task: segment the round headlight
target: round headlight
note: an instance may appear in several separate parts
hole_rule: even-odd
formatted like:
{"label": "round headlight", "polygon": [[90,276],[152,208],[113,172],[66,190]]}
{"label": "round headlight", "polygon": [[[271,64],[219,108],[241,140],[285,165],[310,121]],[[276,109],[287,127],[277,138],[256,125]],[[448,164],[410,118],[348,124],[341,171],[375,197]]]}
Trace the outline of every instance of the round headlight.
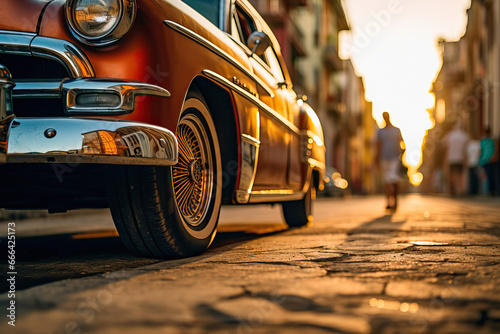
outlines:
{"label": "round headlight", "polygon": [[74,8],[73,21],[77,30],[83,35],[91,37],[98,37],[106,35],[114,29],[118,22],[121,9],[121,2],[118,0],[102,0],[96,3],[88,0],[76,0],[74,3]]}
{"label": "round headlight", "polygon": [[73,35],[82,42],[89,45],[101,46],[110,44],[122,38],[128,31],[132,25],[136,11],[135,0],[68,0],[66,3],[66,16]]}

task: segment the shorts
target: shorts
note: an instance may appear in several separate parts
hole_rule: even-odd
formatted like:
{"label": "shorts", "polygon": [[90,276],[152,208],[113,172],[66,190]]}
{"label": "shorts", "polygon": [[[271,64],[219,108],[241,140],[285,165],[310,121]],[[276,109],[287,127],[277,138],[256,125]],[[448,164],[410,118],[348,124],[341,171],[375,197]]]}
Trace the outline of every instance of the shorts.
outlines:
{"label": "shorts", "polygon": [[463,164],[461,163],[451,163],[450,166],[450,171],[453,172],[457,172],[462,173],[463,169]]}
{"label": "shorts", "polygon": [[397,158],[396,158],[388,160],[382,159],[381,163],[381,167],[384,179],[386,183],[391,184],[399,182],[400,178],[398,174],[399,169],[400,165],[400,160]]}

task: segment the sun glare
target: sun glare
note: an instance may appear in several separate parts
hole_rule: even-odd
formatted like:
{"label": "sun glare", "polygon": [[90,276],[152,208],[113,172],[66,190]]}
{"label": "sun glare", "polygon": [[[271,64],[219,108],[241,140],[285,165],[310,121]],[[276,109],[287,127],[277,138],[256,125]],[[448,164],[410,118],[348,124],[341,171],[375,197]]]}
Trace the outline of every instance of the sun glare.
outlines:
{"label": "sun glare", "polygon": [[470,5],[470,0],[422,0],[418,2],[410,0],[345,0],[344,5],[351,27],[351,31],[341,32],[339,55],[344,59],[352,59],[356,72],[364,78],[367,99],[373,102],[373,116],[379,126],[383,126],[382,112],[388,111],[395,126],[401,129],[406,148],[403,160],[409,169],[408,175],[411,183],[416,186],[423,181],[423,175],[417,171],[422,162],[422,146],[427,130],[434,126],[434,122],[429,111],[435,106],[435,97],[429,91],[442,63],[440,52],[437,45],[438,39],[443,37],[449,40],[458,39],[465,33],[467,19],[466,10]]}

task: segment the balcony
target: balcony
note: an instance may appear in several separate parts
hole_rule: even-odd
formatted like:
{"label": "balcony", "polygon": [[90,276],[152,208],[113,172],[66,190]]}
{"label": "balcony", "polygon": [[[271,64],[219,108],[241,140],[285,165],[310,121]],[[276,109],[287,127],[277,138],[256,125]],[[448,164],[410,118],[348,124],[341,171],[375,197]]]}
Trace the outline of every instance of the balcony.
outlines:
{"label": "balcony", "polygon": [[250,2],[257,10],[266,21],[269,25],[273,26],[279,25],[283,25],[285,21],[288,16],[288,12],[294,7],[307,5],[308,0],[250,0]]}
{"label": "balcony", "polygon": [[281,51],[287,65],[293,73],[293,60],[298,57],[302,57],[306,56],[306,52],[303,41],[303,35],[301,31],[289,16],[289,11],[292,5],[297,5],[306,4],[308,1],[300,0],[293,1],[277,0],[252,0],[250,1],[269,25],[273,31],[281,46]]}

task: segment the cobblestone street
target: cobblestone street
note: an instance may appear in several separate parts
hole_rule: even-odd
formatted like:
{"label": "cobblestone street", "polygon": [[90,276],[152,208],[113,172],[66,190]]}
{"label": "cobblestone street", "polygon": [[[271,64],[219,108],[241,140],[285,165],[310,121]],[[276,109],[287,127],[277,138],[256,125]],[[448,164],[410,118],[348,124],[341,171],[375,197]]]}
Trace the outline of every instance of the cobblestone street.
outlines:
{"label": "cobblestone street", "polygon": [[[236,333],[428,333],[499,333],[500,326],[500,199],[483,197],[453,199],[448,197],[408,195],[403,197],[397,212],[385,211],[383,197],[365,197],[342,199],[318,199],[314,205],[315,221],[311,227],[286,230],[282,224],[280,206],[225,207],[221,215],[220,235],[243,231],[252,238],[221,242],[201,256],[175,261],[165,261],[81,278],[58,281],[16,292],[17,317],[15,327],[8,326],[5,316],[0,326],[1,333]],[[7,294],[1,294],[0,303],[4,313],[8,302]]]}

